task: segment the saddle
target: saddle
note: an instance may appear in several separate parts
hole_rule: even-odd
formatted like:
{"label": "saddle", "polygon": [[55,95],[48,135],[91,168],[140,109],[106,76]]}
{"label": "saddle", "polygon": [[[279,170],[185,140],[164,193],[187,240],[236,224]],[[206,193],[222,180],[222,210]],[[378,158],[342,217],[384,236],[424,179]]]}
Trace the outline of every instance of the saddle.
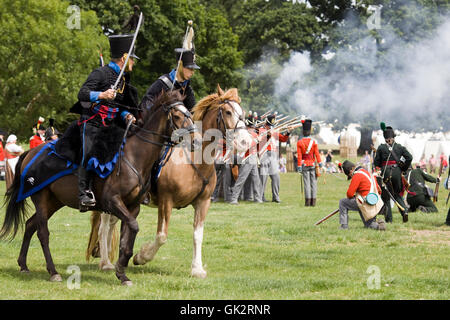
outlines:
{"label": "saddle", "polygon": [[[63,176],[75,173],[81,162],[81,152],[80,127],[75,120],[68,128],[60,139],[46,143],[42,148],[31,160],[24,169],[20,178],[20,188],[17,202],[21,201],[42,189]],[[87,169],[93,171],[101,178],[106,178],[114,169],[119,157],[119,152],[122,152],[126,140],[122,140],[125,130],[119,127],[110,126],[103,129],[95,138],[94,143],[95,147],[86,157],[88,163]]]}

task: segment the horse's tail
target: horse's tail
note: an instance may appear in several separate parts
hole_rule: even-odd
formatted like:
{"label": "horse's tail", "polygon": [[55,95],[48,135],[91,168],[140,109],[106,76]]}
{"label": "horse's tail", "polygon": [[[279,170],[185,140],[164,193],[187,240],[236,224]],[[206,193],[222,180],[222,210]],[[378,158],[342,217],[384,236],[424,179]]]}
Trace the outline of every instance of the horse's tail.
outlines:
{"label": "horse's tail", "polygon": [[[91,225],[91,231],[89,237],[88,245],[86,251],[86,261],[89,262],[91,256],[96,257],[98,253],[97,251],[98,247],[98,232],[99,230],[101,213],[97,211],[93,211],[91,214],[91,219],[90,217]],[[93,251],[96,250],[96,252]]]}
{"label": "horse's tail", "polygon": [[[101,212],[93,211],[91,215],[91,232],[90,232],[88,245],[86,251],[86,261],[89,262],[91,257],[98,257],[100,253],[99,252],[99,229],[101,221]],[[114,227],[111,240],[111,250],[109,254],[110,261],[114,261],[118,250],[119,235],[118,232],[117,224],[115,224]]]}
{"label": "horse's tail", "polygon": [[22,201],[17,201],[19,193],[20,188],[21,168],[23,161],[28,152],[28,150],[20,156],[15,168],[15,175],[13,181],[11,185],[8,189],[5,195],[5,201],[3,206],[7,205],[6,206],[6,212],[4,220],[3,225],[0,231],[0,239],[4,239],[9,238],[12,240],[16,236],[19,226],[23,225],[24,221],[27,216],[26,203],[26,199],[20,200]]}

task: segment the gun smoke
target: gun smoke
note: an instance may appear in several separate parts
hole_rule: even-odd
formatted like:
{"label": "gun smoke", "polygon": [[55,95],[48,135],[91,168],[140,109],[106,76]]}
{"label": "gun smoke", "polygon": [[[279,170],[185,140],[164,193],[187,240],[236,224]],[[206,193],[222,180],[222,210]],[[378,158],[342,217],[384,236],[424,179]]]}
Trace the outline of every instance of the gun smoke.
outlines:
{"label": "gun smoke", "polygon": [[[325,73],[321,70],[316,70],[311,61],[309,53],[293,52],[287,62],[283,64],[281,72],[275,82],[274,97],[288,104],[290,108],[313,119],[331,122],[336,119],[345,124],[356,122],[363,125],[367,122],[374,124],[383,121],[397,129],[416,131],[425,130],[450,130],[450,115],[448,107],[450,103],[450,92],[448,88],[450,81],[450,19],[446,19],[435,31],[432,37],[415,43],[407,43],[388,30],[384,30],[383,35],[385,47],[381,57],[375,39],[370,35],[340,49],[329,60],[330,65]],[[267,59],[260,66],[267,65]],[[379,65],[382,57],[383,67]]]}

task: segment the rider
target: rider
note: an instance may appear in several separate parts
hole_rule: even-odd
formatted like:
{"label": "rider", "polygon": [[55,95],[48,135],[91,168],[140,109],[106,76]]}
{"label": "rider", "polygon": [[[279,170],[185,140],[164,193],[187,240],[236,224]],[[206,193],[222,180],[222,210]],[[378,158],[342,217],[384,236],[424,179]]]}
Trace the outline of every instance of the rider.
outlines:
{"label": "rider", "polygon": [[172,89],[181,89],[181,93],[186,97],[183,102],[186,108],[190,111],[195,106],[196,102],[193,89],[190,84],[190,80],[196,70],[201,68],[196,64],[195,51],[194,49],[175,48],[176,56],[176,60],[178,64],[178,68],[174,69],[169,73],[161,76],[149,87],[141,102],[141,106],[144,106],[146,109],[150,109],[153,104],[154,99],[158,97],[164,89],[165,92]]}
{"label": "rider", "polygon": [[[95,142],[102,130],[113,124],[121,125],[130,121],[135,122],[136,120],[133,113],[137,113],[138,98],[136,89],[130,85],[130,77],[129,72],[132,71],[135,61],[138,57],[132,53],[126,66],[124,64],[133,39],[133,35],[124,34],[126,35],[114,35],[109,37],[110,46],[111,60],[109,64],[96,69],[90,74],[78,93],[78,97],[79,101],[72,107],[70,111],[81,115],[78,124],[80,127],[81,149],[81,162],[78,171],[80,211],[85,211],[87,207],[95,206],[96,202],[91,191],[91,181],[93,176],[93,172],[98,164],[97,159],[89,157],[90,153],[95,150]],[[123,67],[126,72],[118,82],[117,89],[112,89]]]}

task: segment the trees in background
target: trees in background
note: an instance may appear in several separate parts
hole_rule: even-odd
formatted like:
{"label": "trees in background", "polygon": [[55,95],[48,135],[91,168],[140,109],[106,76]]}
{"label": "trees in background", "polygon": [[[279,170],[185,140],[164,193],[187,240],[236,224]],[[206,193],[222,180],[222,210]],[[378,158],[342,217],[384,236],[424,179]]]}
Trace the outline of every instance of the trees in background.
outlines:
{"label": "trees in background", "polygon": [[[137,55],[141,58],[133,71],[132,80],[142,96],[153,81],[176,66],[174,49],[181,46],[188,19],[194,21],[196,54],[201,70],[197,71],[192,81],[198,99],[214,91],[218,82],[223,88],[238,87],[246,109],[262,113],[272,108],[282,113],[296,113],[287,98],[274,95],[276,81],[293,52],[308,52],[314,69],[307,80],[312,83],[327,74],[351,70],[358,76],[365,77],[372,75],[370,68],[360,67],[352,61],[342,61],[339,55],[325,60],[323,54],[345,49],[358,50],[353,44],[370,36],[377,44],[378,67],[389,68],[391,62],[385,60],[386,53],[393,44],[389,34],[393,34],[406,43],[413,43],[429,36],[449,12],[450,0],[362,0],[358,1],[346,0],[329,1],[325,0],[294,1],[280,0],[129,0],[73,0],[69,2],[60,0],[22,0],[12,1],[0,0],[3,9],[0,13],[0,56],[3,62],[0,71],[0,105],[2,112],[0,127],[16,133],[21,139],[28,138],[39,116],[55,118],[57,127],[63,130],[66,124],[77,116],[68,114],[69,107],[76,101],[77,92],[89,73],[99,64],[99,51],[103,50],[106,63],[109,55],[109,43],[104,33],[121,33],[123,24],[133,12],[133,6],[137,4],[144,14],[145,19],[137,41]],[[383,5],[381,16],[383,29],[368,30],[366,23],[370,14],[369,5]],[[69,28],[74,12],[67,9],[72,5],[80,7],[80,28]]]}

